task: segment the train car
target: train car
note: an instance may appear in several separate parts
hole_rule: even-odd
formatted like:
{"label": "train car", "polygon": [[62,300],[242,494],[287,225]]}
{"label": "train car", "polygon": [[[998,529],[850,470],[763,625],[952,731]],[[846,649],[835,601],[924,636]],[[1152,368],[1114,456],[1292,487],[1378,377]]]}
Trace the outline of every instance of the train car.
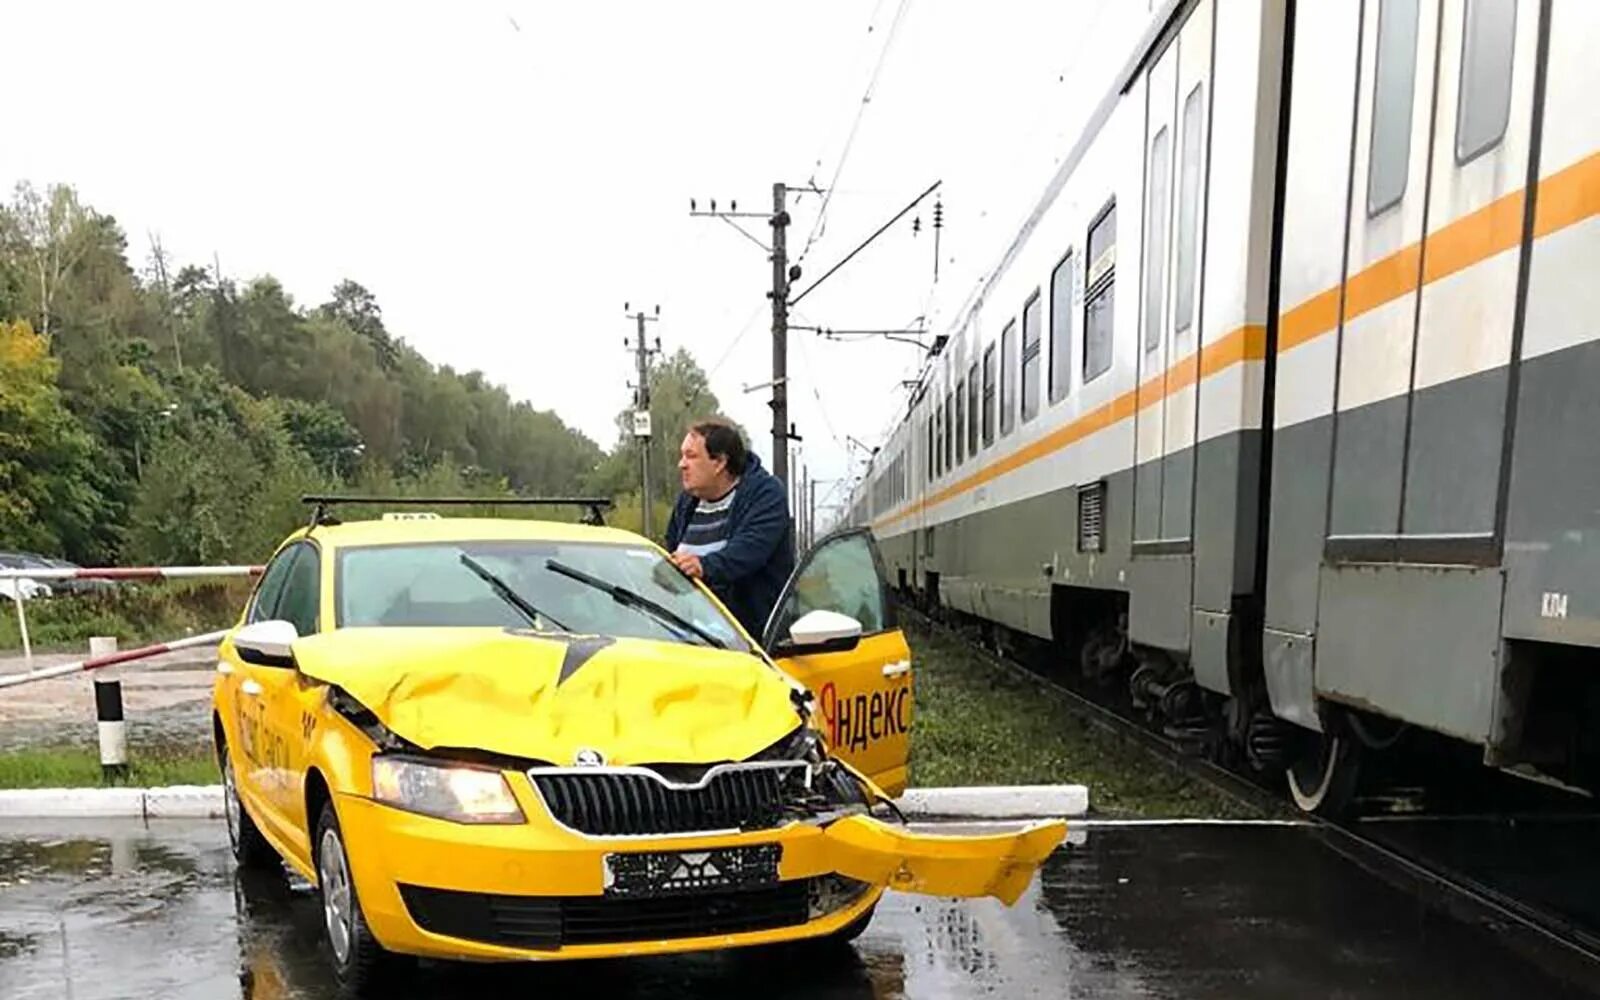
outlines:
{"label": "train car", "polygon": [[1583,0],[1178,0],[1164,4],[1001,259],[985,277],[852,500],[851,519],[872,525],[892,574],[910,599],[1039,643],[1090,677],[1123,679],[1171,725],[1207,734],[1206,746],[1279,770],[1302,809],[1332,812],[1349,802],[1364,749],[1389,746],[1406,727],[1480,749],[1484,762],[1592,789],[1600,750],[1600,594],[1599,284],[1582,273],[1600,250],[1600,117],[1583,104],[1600,71],[1583,53],[1600,42],[1600,7]]}

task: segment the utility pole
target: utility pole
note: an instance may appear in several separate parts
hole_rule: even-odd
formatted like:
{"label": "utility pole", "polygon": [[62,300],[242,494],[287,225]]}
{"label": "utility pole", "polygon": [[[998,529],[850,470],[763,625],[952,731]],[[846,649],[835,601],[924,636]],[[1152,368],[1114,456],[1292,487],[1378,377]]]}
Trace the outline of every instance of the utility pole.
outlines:
{"label": "utility pole", "polygon": [[[642,309],[632,314],[636,322],[636,342],[630,344],[625,337],[625,344],[634,351],[637,369],[634,399],[633,430],[635,439],[640,442],[641,462],[642,534],[652,538],[652,511],[650,467],[650,454],[652,446],[652,430],[650,412],[649,363],[652,355],[660,352],[659,336],[653,348],[648,345],[645,330],[646,322],[659,322],[659,305],[657,305],[653,316],[647,316]],[[631,304],[625,302],[625,314]]]}
{"label": "utility pole", "polygon": [[790,220],[785,205],[787,188],[781,181],[773,184],[773,212],[770,222],[773,231],[772,262],[772,287],[769,294],[772,308],[772,450],[775,475],[787,485],[789,481],[788,456],[789,431],[786,369],[787,364],[788,285],[789,281],[786,246],[786,232]]}
{"label": "utility pole", "polygon": [[808,540],[807,549],[815,542],[816,488],[818,484],[818,479],[810,479],[807,484],[808,490],[806,519],[807,527],[806,532]]}

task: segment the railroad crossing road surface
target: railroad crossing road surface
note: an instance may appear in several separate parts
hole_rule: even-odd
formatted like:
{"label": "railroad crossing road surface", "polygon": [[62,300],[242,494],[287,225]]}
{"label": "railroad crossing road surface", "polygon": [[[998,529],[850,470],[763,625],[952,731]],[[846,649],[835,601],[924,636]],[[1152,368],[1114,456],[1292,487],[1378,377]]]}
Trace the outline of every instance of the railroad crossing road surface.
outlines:
{"label": "railroad crossing road surface", "polygon": [[[827,955],[771,949],[573,965],[498,967],[427,963],[407,986],[406,996],[507,995],[685,997],[1132,997],[1236,998],[1337,997],[1472,998],[1589,996],[1598,979],[1584,962],[1552,962],[1488,919],[1362,868],[1327,846],[1317,829],[1301,826],[1155,825],[1098,827],[1080,825],[1016,906],[890,895],[856,948]],[[123,998],[321,998],[336,995],[319,940],[320,911],[313,894],[276,878],[237,880],[220,822],[84,822],[11,820],[0,826],[0,996],[10,1000]]]}

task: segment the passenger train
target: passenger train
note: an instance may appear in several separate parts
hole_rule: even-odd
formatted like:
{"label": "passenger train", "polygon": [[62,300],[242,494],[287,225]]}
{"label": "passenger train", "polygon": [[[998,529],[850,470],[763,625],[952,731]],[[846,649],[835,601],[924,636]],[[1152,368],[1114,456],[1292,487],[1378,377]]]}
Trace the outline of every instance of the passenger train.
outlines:
{"label": "passenger train", "polygon": [[1041,642],[1091,675],[1124,679],[1172,725],[1199,727],[1262,769],[1281,769],[1300,808],[1328,812],[1349,803],[1361,757],[1407,730],[1438,734],[1492,766],[1592,790],[1600,784],[1600,177],[1600,4],[1585,0],[1175,0],[1164,5],[1001,258],[967,304],[851,501],[849,521],[870,526],[906,598]]}

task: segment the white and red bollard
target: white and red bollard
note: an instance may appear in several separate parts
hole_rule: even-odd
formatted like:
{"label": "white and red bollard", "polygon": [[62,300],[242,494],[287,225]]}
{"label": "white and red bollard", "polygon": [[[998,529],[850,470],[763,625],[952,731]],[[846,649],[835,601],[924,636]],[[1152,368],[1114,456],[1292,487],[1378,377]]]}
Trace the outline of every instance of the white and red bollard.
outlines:
{"label": "white and red bollard", "polygon": [[[120,679],[114,676],[104,677],[97,676],[94,681],[95,700],[100,761],[105,780],[126,779],[128,772],[126,731]],[[89,650],[91,660],[117,653],[117,639],[113,637],[91,637]]]}

